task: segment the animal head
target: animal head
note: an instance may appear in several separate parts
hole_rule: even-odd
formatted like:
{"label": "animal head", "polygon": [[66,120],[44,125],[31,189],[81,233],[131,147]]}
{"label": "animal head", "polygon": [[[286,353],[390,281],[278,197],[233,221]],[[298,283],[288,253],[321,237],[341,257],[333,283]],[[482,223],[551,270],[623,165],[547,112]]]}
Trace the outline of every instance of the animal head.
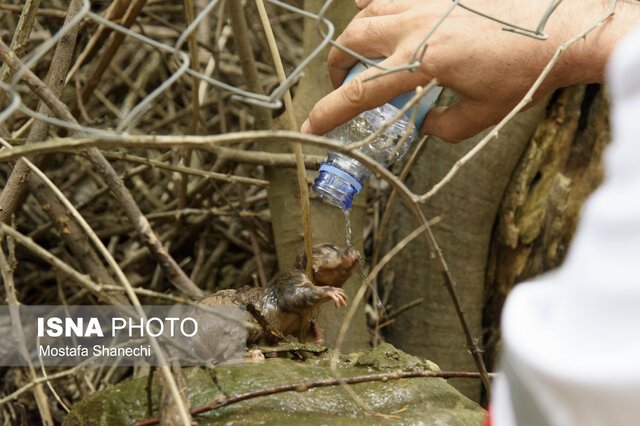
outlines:
{"label": "animal head", "polygon": [[[338,247],[332,244],[325,243],[314,246],[312,251],[313,257],[312,267],[314,284],[320,286],[326,286],[341,287],[344,283],[358,268],[361,257],[360,253],[355,249],[351,247],[343,248]],[[307,260],[304,252],[297,256],[294,267],[300,270],[305,270]]]}

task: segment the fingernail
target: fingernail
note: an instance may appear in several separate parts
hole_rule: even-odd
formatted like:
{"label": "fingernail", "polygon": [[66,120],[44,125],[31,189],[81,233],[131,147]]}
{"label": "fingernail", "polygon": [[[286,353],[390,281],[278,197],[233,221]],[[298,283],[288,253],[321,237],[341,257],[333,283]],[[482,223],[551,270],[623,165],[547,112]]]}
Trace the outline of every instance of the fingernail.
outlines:
{"label": "fingernail", "polygon": [[300,129],[300,132],[303,133],[310,133],[310,126],[308,118],[307,120],[305,120]]}

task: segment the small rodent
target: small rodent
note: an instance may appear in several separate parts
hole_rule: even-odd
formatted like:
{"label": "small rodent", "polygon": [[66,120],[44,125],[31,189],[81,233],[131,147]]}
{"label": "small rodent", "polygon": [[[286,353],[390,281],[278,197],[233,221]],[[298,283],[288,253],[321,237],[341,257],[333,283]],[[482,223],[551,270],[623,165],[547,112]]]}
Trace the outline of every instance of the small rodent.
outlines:
{"label": "small rodent", "polygon": [[[252,303],[268,322],[285,336],[293,335],[301,342],[311,342],[322,343],[322,332],[316,321],[320,303],[332,299],[337,309],[341,305],[346,306],[346,294],[341,287],[359,266],[361,256],[359,252],[352,248],[343,249],[331,244],[320,244],[313,247],[313,283],[305,276],[306,258],[304,252],[297,256],[294,266],[291,270],[278,274],[268,287],[221,290],[202,300],[200,304],[208,306],[245,306]],[[213,335],[206,341],[196,342],[196,351],[202,355],[209,351],[216,352],[212,347],[218,343]],[[247,332],[247,344],[253,344],[265,336],[268,343],[273,343],[266,332],[261,328]],[[258,324],[251,314],[247,313],[248,321]]]}

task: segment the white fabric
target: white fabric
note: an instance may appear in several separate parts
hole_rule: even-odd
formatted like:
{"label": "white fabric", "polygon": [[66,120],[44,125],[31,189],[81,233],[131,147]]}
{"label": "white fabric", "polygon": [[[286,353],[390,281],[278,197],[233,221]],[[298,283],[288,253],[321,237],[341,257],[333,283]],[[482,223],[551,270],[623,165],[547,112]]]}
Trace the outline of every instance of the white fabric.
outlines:
{"label": "white fabric", "polygon": [[562,267],[531,282],[518,285],[507,299],[502,318],[504,374],[496,380],[491,408],[493,425],[498,426],[549,424],[567,426],[640,425],[640,27],[619,43],[609,62],[607,77],[612,103],[612,119],[613,140],[605,154],[605,180],[585,204],[578,229],[567,258]]}

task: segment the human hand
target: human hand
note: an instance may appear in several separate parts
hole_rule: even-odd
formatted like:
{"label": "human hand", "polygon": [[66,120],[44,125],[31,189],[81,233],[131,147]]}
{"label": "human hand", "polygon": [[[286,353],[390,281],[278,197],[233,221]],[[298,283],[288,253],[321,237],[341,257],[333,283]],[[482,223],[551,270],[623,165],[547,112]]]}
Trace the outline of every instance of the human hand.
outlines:
{"label": "human hand", "polygon": [[[520,101],[550,60],[558,46],[596,21],[605,11],[609,1],[599,0],[572,1],[562,2],[551,16],[543,30],[549,34],[548,40],[541,40],[501,30],[505,26],[457,6],[429,38],[426,53],[416,72],[401,71],[364,82],[368,78],[382,71],[375,68],[368,69],[340,87],[349,69],[358,61],[354,57],[336,48],[331,49],[328,60],[331,80],[336,89],[316,104],[300,130],[306,133],[323,134],[366,110],[371,109],[436,78],[439,85],[453,89],[459,94],[460,100],[451,106],[434,108],[427,117],[420,130],[451,142],[458,142],[499,121]],[[391,67],[406,64],[423,37],[452,4],[450,0],[360,0],[355,3],[361,10],[338,38],[336,42],[369,58],[386,57],[381,65]],[[606,60],[614,43],[607,43],[612,39],[596,32],[574,45],[563,54],[534,96],[530,107],[557,88],[577,83],[599,82],[603,80]],[[466,0],[465,3],[492,16],[534,29],[548,6],[548,1],[501,0],[482,2]]]}

